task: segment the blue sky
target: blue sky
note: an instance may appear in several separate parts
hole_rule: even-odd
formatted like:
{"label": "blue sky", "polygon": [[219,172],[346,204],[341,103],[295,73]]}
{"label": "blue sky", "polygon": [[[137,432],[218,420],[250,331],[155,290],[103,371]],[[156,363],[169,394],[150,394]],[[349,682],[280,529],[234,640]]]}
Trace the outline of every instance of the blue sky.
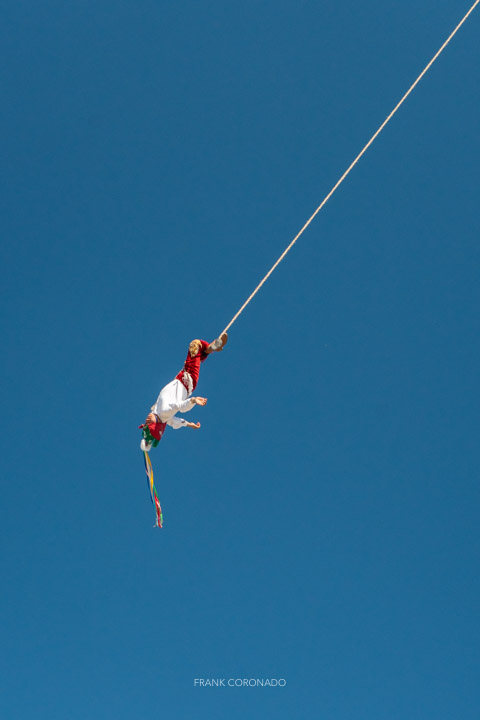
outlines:
{"label": "blue sky", "polygon": [[[2,226],[3,446],[1,715],[9,719],[253,718],[353,720],[479,718],[478,552],[479,180],[479,12],[475,13],[232,329],[228,347],[203,365],[198,390],[210,403],[190,414],[203,428],[167,433],[152,457],[166,527],[155,531],[136,427],[161,389],[179,370],[192,337],[214,339],[469,8],[469,4],[442,0],[334,3],[305,0],[222,2],[16,0],[2,5]],[[285,688],[194,688],[194,678],[252,678],[286,678]]]}

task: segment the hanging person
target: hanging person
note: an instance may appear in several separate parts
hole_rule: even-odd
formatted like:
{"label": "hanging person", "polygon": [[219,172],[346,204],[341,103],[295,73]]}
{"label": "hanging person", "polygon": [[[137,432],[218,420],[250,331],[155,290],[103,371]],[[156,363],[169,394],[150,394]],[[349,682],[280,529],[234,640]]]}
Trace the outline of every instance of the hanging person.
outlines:
{"label": "hanging person", "polygon": [[191,397],[199,380],[200,366],[212,352],[219,352],[223,349],[228,339],[228,333],[224,333],[210,344],[203,340],[195,339],[190,343],[186,359],[182,369],[173,380],[162,389],[143,425],[138,426],[142,431],[142,439],[140,445],[142,451],[149,452],[152,447],[156,447],[161,439],[167,425],[177,429],[188,427],[196,429],[200,428],[200,422],[194,423],[178,417],[176,413],[187,413],[196,405],[204,407],[207,403],[207,399],[202,397]]}

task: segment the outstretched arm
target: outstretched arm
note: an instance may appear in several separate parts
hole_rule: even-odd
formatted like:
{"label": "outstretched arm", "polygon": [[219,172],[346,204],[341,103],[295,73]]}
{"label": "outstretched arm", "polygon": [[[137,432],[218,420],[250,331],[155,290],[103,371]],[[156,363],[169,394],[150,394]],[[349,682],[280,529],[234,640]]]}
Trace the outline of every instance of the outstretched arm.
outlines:
{"label": "outstretched arm", "polygon": [[207,402],[207,398],[197,397],[191,397],[175,405],[170,405],[170,409],[179,412],[184,413],[188,412],[196,405],[205,406]]}
{"label": "outstretched arm", "polygon": [[201,426],[199,422],[196,423],[190,422],[182,418],[176,417],[178,416],[173,416],[167,420],[167,424],[174,429],[179,429],[184,427],[188,427],[192,428],[197,429]]}

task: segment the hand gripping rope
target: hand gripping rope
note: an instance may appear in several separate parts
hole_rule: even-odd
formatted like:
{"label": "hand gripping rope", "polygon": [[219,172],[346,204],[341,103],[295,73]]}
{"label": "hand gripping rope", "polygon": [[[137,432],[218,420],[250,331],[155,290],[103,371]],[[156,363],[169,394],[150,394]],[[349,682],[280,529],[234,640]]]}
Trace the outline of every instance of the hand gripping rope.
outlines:
{"label": "hand gripping rope", "polygon": [[446,47],[479,3],[480,0],[476,0],[470,9],[456,27],[434,56],[378,129],[347,169],[304,225],[268,272],[231,320],[225,328],[223,332],[227,332],[240,315],[287,254],[313,220],[345,179],[356,164],[392,118],[413,90],[430,68]]}

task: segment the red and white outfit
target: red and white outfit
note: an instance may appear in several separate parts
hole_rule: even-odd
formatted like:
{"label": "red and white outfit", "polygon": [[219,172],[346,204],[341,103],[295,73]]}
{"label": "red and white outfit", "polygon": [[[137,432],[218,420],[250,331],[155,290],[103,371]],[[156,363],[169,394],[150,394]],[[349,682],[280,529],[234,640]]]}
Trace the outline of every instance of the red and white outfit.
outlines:
{"label": "red and white outfit", "polygon": [[210,344],[201,339],[201,347],[196,356],[192,357],[188,352],[184,366],[173,381],[172,381],[162,389],[151,411],[157,415],[161,423],[165,423],[176,429],[187,426],[186,420],[176,417],[176,412],[185,413],[191,410],[195,404],[191,399],[189,399],[196,386],[198,381],[201,363],[208,357],[207,349]]}

